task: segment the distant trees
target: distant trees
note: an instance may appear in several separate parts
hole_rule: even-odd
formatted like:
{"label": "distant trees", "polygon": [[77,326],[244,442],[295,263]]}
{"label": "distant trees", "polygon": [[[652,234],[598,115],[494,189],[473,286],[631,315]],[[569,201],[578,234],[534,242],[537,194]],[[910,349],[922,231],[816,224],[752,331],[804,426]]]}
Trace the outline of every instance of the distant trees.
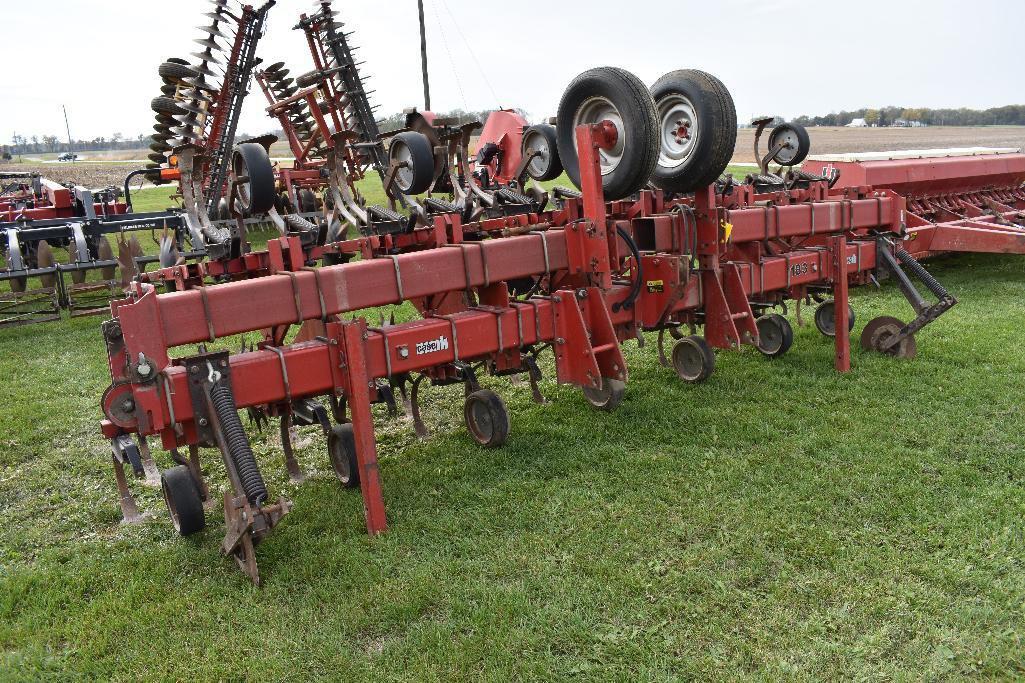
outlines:
{"label": "distant trees", "polygon": [[11,155],[66,152],[93,151],[128,150],[144,148],[148,145],[149,133],[141,133],[135,136],[127,137],[122,132],[117,132],[109,137],[101,136],[86,140],[74,140],[70,146],[67,141],[55,135],[33,135],[27,138],[14,132],[11,139],[11,144],[3,146]]}
{"label": "distant trees", "polygon": [[799,116],[794,121],[803,125],[832,126],[845,126],[855,119],[862,118],[870,125],[890,126],[899,120],[922,123],[928,125],[968,126],[1005,125],[1025,125],[1025,105],[1009,105],[985,110],[975,110],[966,108],[946,109],[913,108],[890,106],[879,109],[864,108],[860,110],[835,112],[821,116]]}

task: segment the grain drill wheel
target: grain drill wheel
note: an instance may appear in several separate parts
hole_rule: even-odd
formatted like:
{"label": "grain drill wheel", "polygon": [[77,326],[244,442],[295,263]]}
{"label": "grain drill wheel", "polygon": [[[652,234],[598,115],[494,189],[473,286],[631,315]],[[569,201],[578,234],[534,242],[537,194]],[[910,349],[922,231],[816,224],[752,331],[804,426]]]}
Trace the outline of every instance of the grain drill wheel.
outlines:
{"label": "grain drill wheel", "polygon": [[888,316],[882,316],[869,321],[862,332],[861,341],[862,349],[875,351],[903,359],[913,359],[917,353],[917,345],[913,336],[908,337],[889,349],[884,349],[883,344],[886,340],[895,335],[905,326],[901,320]]}
{"label": "grain drill wheel", "polygon": [[555,127],[547,124],[542,124],[529,127],[523,134],[521,149],[524,156],[534,152],[539,153],[528,163],[527,172],[530,177],[538,181],[548,181],[559,177],[563,171],[563,167],[558,151],[557,133]]}
{"label": "grain drill wheel", "polygon": [[782,166],[792,166],[800,164],[804,161],[810,151],[810,138],[806,129],[802,125],[791,123],[784,123],[774,128],[770,134],[768,143],[770,151],[782,143],[782,149],[774,156],[774,161]]}
{"label": "grain drill wheel", "polygon": [[788,320],[779,314],[771,314],[757,319],[757,325],[759,336],[758,350],[767,357],[774,358],[782,356],[791,348],[793,341],[793,330]]}
{"label": "grain drill wheel", "polygon": [[654,171],[658,158],[658,128],[654,102],[648,90],[636,76],[622,69],[611,67],[602,67],[589,70],[576,77],[567,88],[560,102],[557,119],[558,154],[567,174],[576,186],[580,187],[580,172],[575,129],[581,125],[591,125],[609,121],[615,125],[618,134],[614,147],[600,151],[600,162],[605,200],[615,200],[627,197],[644,187]]}
{"label": "grain drill wheel", "polygon": [[726,169],[734,153],[737,133],[736,109],[732,97],[722,82],[710,74],[697,70],[677,70],[664,75],[651,88],[651,93],[656,105],[660,146],[658,160],[652,179],[657,186],[665,190],[678,193],[688,193],[709,185],[719,178]]}
{"label": "grain drill wheel", "polygon": [[360,478],[353,427],[351,423],[334,425],[328,438],[328,451],[331,464],[338,479],[345,488],[352,488],[359,486]]}
{"label": "grain drill wheel", "polygon": [[504,444],[508,437],[510,429],[510,423],[508,411],[501,397],[491,390],[481,389],[470,394],[466,399],[464,405],[464,421],[471,436],[479,445],[490,448],[498,447]]}
{"label": "grain drill wheel", "polygon": [[165,503],[175,529],[181,536],[187,536],[202,530],[205,526],[205,520],[201,495],[188,467],[184,465],[179,465],[164,471],[161,475],[161,486]]}
{"label": "grain drill wheel", "polygon": [[417,195],[427,191],[432,183],[434,174],[434,157],[430,142],[424,134],[412,131],[407,131],[394,136],[389,147],[389,156],[391,165],[399,167],[395,175],[395,186],[403,195]]}
{"label": "grain drill wheel", "polygon": [[[832,300],[827,300],[820,304],[816,309],[814,317],[815,324],[817,328],[824,336],[831,337],[835,337],[836,326],[835,313],[835,302]],[[849,331],[853,331],[856,317],[853,308],[848,305],[848,325]]]}
{"label": "grain drill wheel", "polygon": [[276,196],[274,171],[266,150],[260,143],[243,143],[236,146],[232,156],[232,174],[238,185],[238,201],[243,214],[250,216],[267,213],[273,208]]}
{"label": "grain drill wheel", "polygon": [[608,378],[602,378],[602,383],[600,388],[596,389],[588,387],[584,387],[582,391],[586,400],[595,408],[610,412],[615,410],[621,404],[625,394],[625,383],[619,380]]}
{"label": "grain drill wheel", "polygon": [[674,346],[672,352],[672,360],[673,366],[682,381],[690,383],[699,383],[704,381],[713,373],[715,366],[715,356],[711,348],[703,337],[694,335],[681,338]]}

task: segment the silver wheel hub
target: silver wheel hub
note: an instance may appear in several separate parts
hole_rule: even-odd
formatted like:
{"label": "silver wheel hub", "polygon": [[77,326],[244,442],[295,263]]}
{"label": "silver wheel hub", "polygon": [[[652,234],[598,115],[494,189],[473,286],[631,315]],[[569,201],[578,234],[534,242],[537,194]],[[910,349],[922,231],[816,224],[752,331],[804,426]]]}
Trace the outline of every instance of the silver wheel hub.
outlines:
{"label": "silver wheel hub", "polygon": [[[617,108],[607,98],[596,96],[586,100],[578,108],[573,121],[574,130],[581,125],[591,125],[598,124],[604,121],[610,121],[616,128],[618,133],[616,143],[612,148],[598,150],[602,176],[609,175],[617,169],[623,158],[627,142],[627,133],[623,124],[623,119]],[[576,137],[574,133],[574,147],[576,147]]]}
{"label": "silver wheel hub", "polygon": [[794,130],[786,129],[779,132],[771,138],[770,145],[773,149],[778,145],[784,145],[776,155],[776,161],[782,165],[787,165],[795,159],[797,155],[800,143],[797,133]]}
{"label": "silver wheel hub", "polygon": [[700,134],[697,115],[693,105],[687,97],[677,93],[673,93],[661,98],[656,106],[660,127],[660,149],[658,165],[664,168],[678,168],[687,162],[692,156]]}
{"label": "silver wheel hub", "polygon": [[531,160],[528,166],[532,176],[543,176],[551,166],[552,153],[546,139],[542,134],[534,132],[529,135],[524,146],[529,153],[534,152],[538,153]]}
{"label": "silver wheel hub", "polygon": [[402,142],[397,140],[392,142],[390,150],[390,156],[392,161],[398,168],[395,177],[397,184],[402,191],[408,190],[412,186],[413,180],[412,156],[408,146]]}

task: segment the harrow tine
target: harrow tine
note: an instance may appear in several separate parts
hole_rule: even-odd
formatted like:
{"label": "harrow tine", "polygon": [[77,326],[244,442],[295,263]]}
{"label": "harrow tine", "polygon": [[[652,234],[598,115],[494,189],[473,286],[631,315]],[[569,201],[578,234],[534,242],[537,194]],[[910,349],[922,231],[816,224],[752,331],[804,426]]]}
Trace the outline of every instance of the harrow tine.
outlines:
{"label": "harrow tine", "polygon": [[413,380],[409,400],[409,413],[413,421],[414,432],[420,439],[426,439],[429,435],[429,431],[423,421],[419,407],[419,391],[420,385],[427,376],[422,374]]}
{"label": "harrow tine", "polygon": [[290,480],[294,483],[300,483],[304,481],[305,477],[295,456],[293,444],[298,433],[291,417],[291,413],[285,413],[280,420],[280,435],[285,464]]}
{"label": "harrow tine", "polygon": [[664,338],[666,329],[664,327],[659,330],[657,340],[658,356],[660,364],[665,367],[671,367],[671,364],[665,352]]}

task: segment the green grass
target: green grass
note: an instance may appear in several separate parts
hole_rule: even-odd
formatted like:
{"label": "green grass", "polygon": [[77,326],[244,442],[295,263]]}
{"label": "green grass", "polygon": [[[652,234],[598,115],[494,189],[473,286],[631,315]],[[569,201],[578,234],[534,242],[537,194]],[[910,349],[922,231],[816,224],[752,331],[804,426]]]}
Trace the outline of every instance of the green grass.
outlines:
{"label": "green grass", "polygon": [[[365,536],[359,494],[340,489],[329,472],[323,438],[307,429],[298,456],[310,479],[298,487],[287,482],[273,429],[252,438],[271,490],[294,499],[295,509],[257,551],[266,586],[255,590],[217,550],[224,528],[219,510],[208,514],[209,529],[188,540],[174,537],[155,488],[133,483],[148,520],[138,525],[120,524],[107,444],[98,435],[99,397],[109,382],[97,317],[0,332],[0,680],[299,680],[661,680],[754,678],[772,680],[1011,678],[1024,676],[1025,593],[1023,469],[1025,357],[1020,348],[1025,279],[1021,257],[977,257],[937,260],[931,268],[962,302],[919,336],[919,359],[904,362],[855,351],[853,373],[839,376],[831,368],[832,346],[810,326],[797,329],[793,351],[770,362],[751,349],[719,354],[717,371],[703,386],[685,386],[657,362],[652,335],[646,350],[627,344],[631,376],[624,405],[613,415],[591,411],[576,390],[555,386],[549,358],[543,390],[552,403],[535,406],[526,386],[488,378],[513,413],[510,444],[494,452],[475,447],[462,428],[460,390],[427,388],[423,398],[433,438],[419,442],[407,422],[378,416],[381,467],[391,531],[376,540]],[[879,314],[909,315],[895,287],[854,292],[859,327]],[[223,489],[223,466],[207,451],[205,472]]]}

